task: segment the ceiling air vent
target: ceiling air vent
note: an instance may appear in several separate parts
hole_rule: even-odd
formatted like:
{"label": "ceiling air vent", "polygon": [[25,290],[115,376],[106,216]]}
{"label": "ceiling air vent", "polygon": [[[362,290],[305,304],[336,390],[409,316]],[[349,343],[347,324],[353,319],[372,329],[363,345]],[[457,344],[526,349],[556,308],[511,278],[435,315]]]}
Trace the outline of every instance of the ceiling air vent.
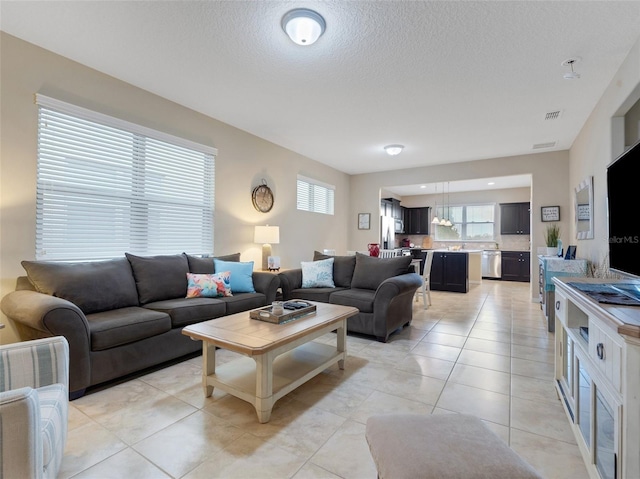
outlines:
{"label": "ceiling air vent", "polygon": [[551,142],[534,144],[532,148],[535,149],[540,149],[551,148],[555,147],[556,143],[555,141]]}
{"label": "ceiling air vent", "polygon": [[562,111],[560,110],[555,111],[547,112],[545,116],[545,121],[550,120],[556,120],[560,118]]}

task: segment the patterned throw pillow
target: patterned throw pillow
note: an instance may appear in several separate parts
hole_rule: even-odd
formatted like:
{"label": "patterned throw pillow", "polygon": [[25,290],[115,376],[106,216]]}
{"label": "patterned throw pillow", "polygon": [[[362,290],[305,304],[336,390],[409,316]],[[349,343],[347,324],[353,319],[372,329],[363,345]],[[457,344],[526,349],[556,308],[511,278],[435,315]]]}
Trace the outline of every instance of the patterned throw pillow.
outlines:
{"label": "patterned throw pillow", "polygon": [[335,287],[333,279],[333,271],[334,257],[327,259],[318,261],[306,262],[301,262],[302,276],[302,288],[319,288],[324,287],[331,288]]}
{"label": "patterned throw pillow", "polygon": [[201,274],[187,273],[187,298],[204,297],[219,297],[232,296],[230,285],[230,279],[231,273],[227,271],[214,274]]}

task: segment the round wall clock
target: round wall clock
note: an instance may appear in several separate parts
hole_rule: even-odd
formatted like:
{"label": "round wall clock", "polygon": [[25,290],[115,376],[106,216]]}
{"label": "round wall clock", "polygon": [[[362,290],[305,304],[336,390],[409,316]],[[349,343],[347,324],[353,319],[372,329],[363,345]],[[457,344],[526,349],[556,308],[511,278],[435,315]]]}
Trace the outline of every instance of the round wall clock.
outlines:
{"label": "round wall clock", "polygon": [[252,200],[254,208],[259,211],[264,213],[268,212],[272,209],[274,202],[274,196],[272,191],[267,185],[265,181],[263,184],[259,185],[253,189],[252,194]]}

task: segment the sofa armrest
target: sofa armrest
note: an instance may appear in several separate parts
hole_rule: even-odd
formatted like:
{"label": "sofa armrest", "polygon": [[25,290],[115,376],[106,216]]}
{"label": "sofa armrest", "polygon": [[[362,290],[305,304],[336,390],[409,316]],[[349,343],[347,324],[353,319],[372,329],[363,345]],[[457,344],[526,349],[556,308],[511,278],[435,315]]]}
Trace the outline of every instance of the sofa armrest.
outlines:
{"label": "sofa armrest", "polygon": [[71,392],[78,391],[86,388],[90,383],[90,354],[91,348],[89,324],[83,312],[74,304],[64,299],[32,291],[22,290],[12,292],[5,296],[0,304],[3,313],[14,322],[22,340],[36,339],[54,336],[64,336],[68,343],[69,351],[69,363],[71,367],[68,387]]}
{"label": "sofa armrest", "polygon": [[392,300],[397,297],[405,294],[409,294],[413,295],[422,284],[422,277],[415,273],[408,273],[389,278],[382,282],[377,289],[374,298],[374,311],[378,312],[378,308],[380,308],[380,312],[389,305]]}
{"label": "sofa armrest", "polygon": [[278,275],[283,296],[283,300],[287,300],[291,299],[291,291],[297,289],[301,288],[302,284],[302,268],[293,269],[281,272]]}
{"label": "sofa armrest", "polygon": [[29,386],[5,392],[0,392],[0,421],[3,425],[0,429],[0,439],[3,449],[0,474],[1,477],[41,477],[43,469],[43,443],[41,425],[40,405],[37,391]]}
{"label": "sofa armrest", "polygon": [[0,382],[0,390],[5,391],[28,387],[37,388],[59,383],[68,388],[69,380],[69,348],[67,340],[61,336],[36,340],[14,343],[0,347],[0,369],[5,376],[4,381]]}
{"label": "sofa armrest", "polygon": [[258,292],[266,295],[266,302],[269,306],[275,299],[280,283],[277,275],[269,272],[253,272],[252,278],[255,290]]}

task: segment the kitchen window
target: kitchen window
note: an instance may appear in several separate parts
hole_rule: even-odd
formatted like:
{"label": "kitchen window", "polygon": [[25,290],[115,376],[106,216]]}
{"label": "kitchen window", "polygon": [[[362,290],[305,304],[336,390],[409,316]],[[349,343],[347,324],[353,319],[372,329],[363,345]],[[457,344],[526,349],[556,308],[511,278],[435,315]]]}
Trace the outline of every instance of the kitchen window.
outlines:
{"label": "kitchen window", "polygon": [[38,114],[37,190],[36,209],[36,258],[46,260],[93,260],[120,257],[126,252],[143,255],[172,254],[184,251],[194,254],[209,254],[213,253],[214,169],[215,149],[37,94]]}
{"label": "kitchen window", "polygon": [[297,179],[297,210],[333,215],[334,213],[334,208],[335,186],[321,182],[298,174]]}
{"label": "kitchen window", "polygon": [[476,205],[438,206],[436,209],[436,217],[448,219],[453,223],[452,227],[438,225],[434,225],[435,235],[435,240],[440,241],[494,241],[494,232],[495,204],[480,204]]}

